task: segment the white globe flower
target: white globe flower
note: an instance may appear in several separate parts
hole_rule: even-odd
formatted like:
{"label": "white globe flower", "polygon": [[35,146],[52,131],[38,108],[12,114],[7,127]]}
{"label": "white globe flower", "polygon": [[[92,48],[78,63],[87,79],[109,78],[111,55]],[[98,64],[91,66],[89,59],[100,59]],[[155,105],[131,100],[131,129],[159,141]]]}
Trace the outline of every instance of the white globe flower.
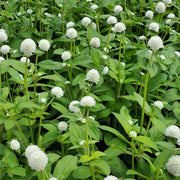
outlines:
{"label": "white globe flower", "polygon": [[166,57],[164,55],[160,55],[161,60],[165,60]]}
{"label": "white globe flower", "polygon": [[91,6],[92,11],[93,10],[95,10],[99,7],[95,4]]}
{"label": "white globe flower", "polygon": [[[26,57],[21,57],[20,61],[25,64],[26,62]],[[28,57],[27,62],[28,63],[30,63],[30,59]]]}
{"label": "white globe flower", "polygon": [[6,33],[5,29],[0,29],[0,32],[2,32]]}
{"label": "white globe flower", "polygon": [[82,20],[82,25],[86,27],[91,23],[91,19],[88,17],[84,17]]}
{"label": "white globe flower", "polygon": [[86,123],[86,119],[85,118],[81,118],[81,121],[84,125]]}
{"label": "white globe flower", "polygon": [[67,59],[68,61],[71,57],[71,55],[70,51],[64,51],[61,56],[62,59],[66,61]]}
{"label": "white globe flower", "polygon": [[14,139],[10,141],[10,147],[12,150],[16,150],[20,149],[20,145],[19,141],[18,141]]}
{"label": "white globe flower", "polygon": [[145,40],[146,38],[146,37],[142,35],[143,36],[139,36],[139,40]]}
{"label": "white globe flower", "polygon": [[165,21],[166,25],[170,25],[172,21],[171,19],[168,19]]}
{"label": "white globe flower", "polygon": [[123,62],[119,63],[121,64],[121,66],[125,67],[127,65]]}
{"label": "white globe flower", "polygon": [[44,170],[48,163],[48,158],[46,154],[42,151],[36,151],[32,153],[31,154],[28,158],[28,163],[32,170],[41,171],[43,171]]}
{"label": "white globe flower", "polygon": [[76,113],[80,111],[80,109],[76,106],[74,105],[78,105],[80,102],[76,100],[72,101],[69,105],[69,110],[72,112]]}
{"label": "white globe flower", "polygon": [[117,18],[113,16],[111,16],[107,19],[106,23],[109,24],[116,24],[117,22]]}
{"label": "white globe flower", "polygon": [[104,180],[118,180],[118,178],[112,175],[110,175],[106,177],[105,176]]}
{"label": "white globe flower", "polygon": [[4,59],[4,58],[0,56],[0,62],[6,59]]}
{"label": "white globe flower", "polygon": [[176,56],[180,57],[180,52],[179,51],[175,51]]}
{"label": "white globe flower", "polygon": [[87,118],[94,120],[96,119],[92,116],[90,116]]}
{"label": "white globe flower", "polygon": [[154,22],[150,23],[150,24],[148,29],[153,31],[158,32],[159,30],[159,24],[155,22]]}
{"label": "white globe flower", "polygon": [[103,55],[103,59],[106,60],[107,60],[108,56],[107,58],[107,55]]}
{"label": "white globe flower", "polygon": [[167,5],[172,4],[172,0],[163,0],[163,2]]}
{"label": "white globe flower", "polygon": [[26,55],[29,56],[33,55],[31,54],[34,53],[36,49],[36,45],[34,41],[32,39],[26,38],[28,39],[23,40],[20,47],[20,51]]}
{"label": "white globe flower", "polygon": [[113,10],[115,13],[119,13],[123,11],[123,10],[122,6],[118,5],[116,5]]}
{"label": "white globe flower", "polygon": [[7,45],[3,45],[1,48],[1,52],[4,54],[8,54],[11,48],[9,48],[11,47]]}
{"label": "white globe flower", "polygon": [[54,17],[53,16],[52,14],[45,12],[44,15],[50,18]]}
{"label": "white globe flower", "polygon": [[92,0],[86,0],[86,2],[92,2]]}
{"label": "white globe flower", "polygon": [[98,71],[94,69],[90,69],[92,70],[89,70],[86,76],[86,80],[87,80],[91,82],[96,83],[100,80],[100,76]]}
{"label": "white globe flower", "polygon": [[103,68],[102,74],[104,75],[108,73],[109,69],[107,66]]}
{"label": "white globe flower", "polygon": [[137,132],[133,131],[130,131],[129,136],[129,137],[136,138],[137,136]]}
{"label": "white globe flower", "polygon": [[0,43],[7,41],[8,37],[6,33],[6,32],[1,31],[0,34]]}
{"label": "white globe flower", "polygon": [[75,39],[76,38],[78,34],[76,30],[73,28],[69,28],[66,33],[66,36],[70,39]]}
{"label": "white globe flower", "polygon": [[96,37],[95,37],[90,40],[90,44],[92,47],[99,48],[100,46],[100,39]]}
{"label": "white globe flower", "polygon": [[171,125],[167,127],[165,131],[165,135],[169,137],[176,138],[178,138],[180,135],[180,130],[178,126],[174,125]]}
{"label": "white globe flower", "polygon": [[57,178],[53,177],[52,177],[48,180],[59,180]]}
{"label": "white globe flower", "polygon": [[177,139],[176,144],[180,146],[180,134]]}
{"label": "white globe flower", "polygon": [[66,25],[67,28],[69,29],[69,28],[74,26],[75,23],[73,22],[68,22]]}
{"label": "white globe flower", "polygon": [[59,87],[55,87],[51,89],[52,95],[53,93],[56,97],[61,98],[64,94],[63,90],[61,90],[63,89]]}
{"label": "white globe flower", "polygon": [[152,19],[154,14],[154,12],[149,10],[147,12],[146,10],[145,17]]}
{"label": "white globe flower", "polygon": [[114,29],[115,32],[120,33],[126,30],[126,28],[124,24],[125,23],[119,22],[115,24]]}
{"label": "white globe flower", "polygon": [[96,23],[93,22],[92,25],[93,29],[95,29],[96,31],[97,25],[96,27]]}
{"label": "white globe flower", "polygon": [[159,2],[156,7],[155,9],[157,13],[164,13],[166,11],[166,7],[164,3],[163,2]]}
{"label": "white globe flower", "polygon": [[155,50],[159,50],[160,48],[164,48],[163,42],[161,38],[158,36],[154,36],[150,38],[148,42],[148,47],[149,45],[150,49]]}
{"label": "white globe flower", "polygon": [[34,12],[30,9],[28,9],[27,12],[28,14],[32,14]]}
{"label": "white globe flower", "polygon": [[85,96],[81,99],[80,104],[81,106],[86,107],[90,107],[95,106],[96,102],[93,97],[89,96]]}
{"label": "white globe flower", "polygon": [[48,100],[45,98],[41,98],[41,102],[44,103]]}
{"label": "white globe flower", "polygon": [[180,155],[174,155],[172,156],[171,156],[166,164],[166,168],[169,172],[170,173],[174,176],[180,176]]}
{"label": "white globe flower", "polygon": [[171,19],[175,18],[175,14],[171,13],[166,17],[170,19]]}
{"label": "white globe flower", "polygon": [[133,125],[133,121],[132,120],[128,120],[129,124],[132,125]]}
{"label": "white globe flower", "polygon": [[50,44],[48,40],[44,39],[43,39],[39,41],[39,48],[44,51],[48,51],[50,47]]}
{"label": "white globe flower", "polygon": [[79,142],[79,145],[82,146],[85,142],[85,140],[83,140]]}
{"label": "white globe flower", "polygon": [[66,67],[67,64],[65,63],[60,64],[63,66],[61,67]]}
{"label": "white globe flower", "polygon": [[66,131],[68,127],[68,124],[64,121],[60,122],[59,121],[58,128],[61,132],[62,131]]}
{"label": "white globe flower", "polygon": [[24,79],[23,75],[19,73],[19,75],[22,81],[24,81]]}
{"label": "white globe flower", "polygon": [[157,108],[162,109],[163,107],[163,103],[160,101],[155,101],[154,104]]}
{"label": "white globe flower", "polygon": [[61,18],[62,16],[62,14],[60,13],[58,13],[58,17]]}
{"label": "white globe flower", "polygon": [[19,16],[23,13],[21,12],[19,12],[18,11],[17,16]]}
{"label": "white globe flower", "polygon": [[25,157],[28,158],[29,158],[32,153],[37,151],[41,151],[41,149],[36,145],[30,145],[26,148],[25,153]]}

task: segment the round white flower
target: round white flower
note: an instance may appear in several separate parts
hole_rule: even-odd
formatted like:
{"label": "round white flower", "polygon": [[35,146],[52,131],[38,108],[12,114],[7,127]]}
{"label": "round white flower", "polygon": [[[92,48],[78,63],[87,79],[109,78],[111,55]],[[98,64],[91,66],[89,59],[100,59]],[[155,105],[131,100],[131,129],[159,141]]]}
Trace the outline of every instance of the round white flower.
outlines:
{"label": "round white flower", "polygon": [[124,24],[125,23],[119,22],[117,23],[116,23],[114,27],[114,31],[120,33],[126,30],[126,28]]}
{"label": "round white flower", "polygon": [[118,5],[116,5],[113,10],[115,13],[119,13],[123,11],[123,10],[122,6]]}
{"label": "round white flower", "polygon": [[28,163],[32,170],[41,171],[43,171],[44,170],[48,163],[48,158],[46,154],[42,151],[36,151],[32,153],[31,154],[28,158]]}
{"label": "round white flower", "polygon": [[113,16],[111,16],[107,19],[106,23],[109,24],[116,24],[117,22],[117,18]]}
{"label": "round white flower", "polygon": [[4,58],[0,56],[0,62],[6,59],[4,59]]}
{"label": "round white flower", "polygon": [[69,28],[74,26],[75,23],[73,22],[68,22],[66,25],[67,28],[69,29]]}
{"label": "round white flower", "polygon": [[105,176],[104,180],[118,180],[118,178],[112,175],[110,175],[106,177]]}
{"label": "round white flower", "polygon": [[132,125],[133,125],[133,121],[132,120],[128,120],[129,124]]}
{"label": "round white flower", "polygon": [[69,60],[71,58],[71,54],[70,51],[64,51],[61,56],[62,59],[65,60]]}
{"label": "round white flower", "polygon": [[103,49],[105,52],[109,53],[109,48],[108,50],[105,46]]}
{"label": "round white flower", "polygon": [[164,3],[168,5],[171,4],[172,4],[172,0],[163,0]]}
{"label": "round white flower", "polygon": [[92,0],[86,0],[86,2],[92,2]]}
{"label": "round white flower", "polygon": [[63,90],[61,90],[63,89],[59,87],[55,87],[51,89],[52,95],[53,93],[56,97],[61,98],[64,94]]}
{"label": "round white flower", "polygon": [[137,136],[137,132],[133,131],[130,131],[129,136],[129,137],[136,138]]}
{"label": "round white flower", "polygon": [[34,41],[32,39],[26,38],[28,39],[23,40],[20,47],[20,51],[26,55],[29,56],[33,55],[31,54],[34,53],[36,49],[36,45]]}
{"label": "round white flower", "polygon": [[153,50],[159,50],[160,48],[164,48],[163,42],[161,38],[158,36],[154,36],[150,38],[148,42],[148,46]]}
{"label": "round white flower", "polygon": [[95,4],[91,6],[92,11],[93,10],[95,10],[99,7]]}
{"label": "round white flower", "polygon": [[52,177],[48,180],[59,180],[57,178],[53,177]]}
{"label": "round white flower", "polygon": [[19,73],[19,75],[22,81],[24,81],[24,79],[23,75]]}
{"label": "round white flower", "polygon": [[62,14],[60,13],[58,13],[58,17],[61,18],[62,16]]}
{"label": "round white flower", "polygon": [[160,55],[161,60],[165,60],[166,57],[164,55]]}
{"label": "round white flower", "polygon": [[44,103],[47,101],[46,98],[41,98],[41,102]]}
{"label": "round white flower", "polygon": [[82,20],[82,25],[86,27],[91,23],[91,19],[88,17],[84,17]]}
{"label": "round white flower", "polygon": [[90,40],[90,44],[92,47],[99,48],[100,46],[100,39],[96,37],[95,37]]}
{"label": "round white flower", "polygon": [[83,140],[79,142],[79,145],[82,146],[85,142],[85,140]]}
{"label": "round white flower", "polygon": [[81,121],[84,125],[86,123],[86,119],[85,118],[81,118]]}
{"label": "round white flower", "polygon": [[176,56],[180,57],[180,52],[179,51],[175,51]]}
{"label": "round white flower", "polygon": [[70,84],[70,81],[65,81],[65,84]]}
{"label": "round white flower", "polygon": [[44,39],[43,39],[39,41],[39,48],[44,51],[48,51],[50,47],[50,44],[48,40]]}
{"label": "round white flower", "polygon": [[17,54],[17,50],[13,50],[14,55],[16,52]]}
{"label": "round white flower", "polygon": [[20,144],[19,141],[18,141],[14,139],[10,141],[10,148],[13,150],[18,150],[20,148]]}
{"label": "round white flower", "polygon": [[0,29],[0,32],[2,32],[6,33],[5,29]]}
{"label": "round white flower", "polygon": [[68,127],[68,124],[64,121],[60,122],[59,121],[58,128],[61,132],[62,131],[66,131]]}
{"label": "round white flower", "polygon": [[171,156],[166,164],[166,168],[169,172],[170,173],[174,176],[180,176],[180,155],[174,155],[172,156]]}
{"label": "round white flower", "polygon": [[36,145],[30,145],[26,148],[25,153],[25,157],[28,158],[29,158],[32,153],[37,151],[41,151],[41,149]]}
{"label": "round white flower", "polygon": [[143,36],[139,36],[139,40],[145,40],[146,38],[146,37],[142,35]]}
{"label": "round white flower", "polygon": [[19,12],[18,11],[17,16],[19,16],[23,13],[21,12]]}
{"label": "round white flower", "polygon": [[155,101],[154,104],[157,108],[162,109],[163,107],[163,103],[160,101]]}
{"label": "round white flower", "polygon": [[69,39],[73,39],[77,37],[78,34],[77,33],[76,29],[72,28],[69,28],[66,33],[66,35]]}
{"label": "round white flower", "polygon": [[81,99],[80,104],[81,106],[90,107],[95,106],[96,102],[93,97],[89,96],[85,96]]}
{"label": "round white flower", "polygon": [[123,62],[119,63],[121,64],[121,66],[125,67],[127,65]]}
{"label": "round white flower", "polygon": [[67,64],[65,63],[60,64],[63,66],[61,67],[66,67]]}
{"label": "round white flower", "polygon": [[153,23],[150,23],[149,27],[149,31],[150,30],[157,32],[159,31],[159,24],[155,22],[151,22]]}
{"label": "round white flower", "polygon": [[145,17],[152,19],[154,14],[154,12],[149,10],[147,12],[146,10]]}
{"label": "round white flower", "polygon": [[92,116],[90,116],[87,118],[94,120],[96,119]]}
{"label": "round white flower", "polygon": [[4,54],[8,54],[11,48],[9,48],[11,47],[7,45],[3,45],[1,48],[1,52]]}
{"label": "round white flower", "polygon": [[107,66],[103,68],[102,74],[104,75],[108,73],[109,69]]}
{"label": "round white flower", "polygon": [[80,102],[76,100],[72,101],[69,105],[69,109],[71,112],[75,112],[76,113],[80,111],[80,109],[76,106],[74,105],[78,105]]}
{"label": "round white flower", "polygon": [[61,4],[59,4],[60,9],[62,7],[64,6]]}
{"label": "round white flower", "polygon": [[176,144],[180,146],[180,134],[177,139]]}
{"label": "round white flower", "polygon": [[144,73],[143,72],[139,73],[143,76],[144,76]]}
{"label": "round white flower", "polygon": [[103,59],[106,60],[107,60],[108,56],[107,58],[107,55],[103,55]]}
{"label": "round white flower", "polygon": [[97,83],[99,81],[100,77],[99,72],[97,70],[93,69],[89,70],[86,76],[86,80],[91,81],[89,82]]}
{"label": "round white flower", "polygon": [[92,25],[93,29],[96,29],[96,23],[93,22]]}
{"label": "round white flower", "polygon": [[32,14],[34,12],[30,9],[28,9],[27,12],[28,14]]}
{"label": "round white flower", "polygon": [[171,19],[168,19],[165,21],[166,25],[170,25],[172,21]]}
{"label": "round white flower", "polygon": [[54,17],[53,16],[52,14],[45,12],[44,15],[50,18]]}
{"label": "round white flower", "polygon": [[166,11],[166,7],[164,3],[163,2],[159,2],[156,7],[156,9],[155,7],[156,12],[160,13],[164,13]]}
{"label": "round white flower", "polygon": [[[26,62],[26,57],[21,57],[20,61],[25,64]],[[27,63],[30,63],[30,59],[28,57]]]}
{"label": "round white flower", "polygon": [[174,125],[171,125],[167,127],[165,131],[165,135],[169,137],[176,138],[178,138],[180,135],[180,130],[178,126]]}
{"label": "round white flower", "polygon": [[175,18],[175,14],[171,13],[166,17],[170,19],[171,19]]}

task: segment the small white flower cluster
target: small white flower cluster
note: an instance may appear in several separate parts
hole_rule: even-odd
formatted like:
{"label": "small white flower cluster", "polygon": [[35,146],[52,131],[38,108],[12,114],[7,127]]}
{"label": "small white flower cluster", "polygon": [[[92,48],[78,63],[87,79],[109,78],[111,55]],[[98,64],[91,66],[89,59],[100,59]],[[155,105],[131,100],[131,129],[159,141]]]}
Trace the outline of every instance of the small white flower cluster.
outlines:
{"label": "small white flower cluster", "polygon": [[71,58],[71,54],[70,51],[64,51],[61,56],[62,59],[66,61],[70,59]]}
{"label": "small white flower cluster", "polygon": [[150,23],[149,28],[149,30],[156,31],[154,32],[159,32],[159,24],[155,22],[151,22],[153,23]]}
{"label": "small white flower cluster", "polygon": [[163,0],[163,2],[167,5],[168,5],[172,4],[172,0]]}
{"label": "small white flower cluster", "polygon": [[171,19],[175,18],[175,14],[171,13],[169,14],[168,14],[167,18]]}
{"label": "small white flower cluster", "polygon": [[57,178],[53,177],[52,177],[48,180],[59,180]]}
{"label": "small white flower cluster", "polygon": [[[7,41],[8,37],[4,29],[1,29],[0,34],[0,43]],[[4,30],[4,31],[3,32],[3,30]]]}
{"label": "small white flower cluster", "polygon": [[20,149],[20,145],[19,141],[18,141],[14,139],[13,138],[10,142],[10,147],[12,150],[16,150]]}
{"label": "small white flower cluster", "polygon": [[69,105],[69,110],[72,112],[76,113],[80,111],[80,109],[76,106],[74,106],[80,104],[80,102],[76,100],[72,101]]}
{"label": "small white flower cluster", "polygon": [[139,40],[145,40],[146,38],[146,37],[142,35],[143,36],[139,36]]}
{"label": "small white flower cluster", "polygon": [[158,36],[153,36],[149,39],[148,43],[148,47],[149,45],[150,49],[155,50],[155,51],[161,49],[159,48],[164,48],[163,42],[161,38]]}
{"label": "small white flower cluster", "polygon": [[87,80],[93,83],[96,83],[100,80],[100,76],[98,71],[94,69],[90,69],[92,70],[89,70],[86,76],[86,80]]}
{"label": "small white flower cluster", "polygon": [[59,87],[55,87],[51,89],[52,95],[53,93],[56,97],[61,98],[64,94],[63,90],[61,90],[63,89]]}
{"label": "small white flower cluster", "polygon": [[48,40],[44,39],[43,39],[39,41],[39,48],[44,51],[48,51],[50,47],[50,42]]}
{"label": "small white flower cluster", "polygon": [[91,6],[92,11],[93,10],[95,10],[99,7],[95,4]]}
{"label": "small white flower cluster", "polygon": [[76,38],[78,34],[76,30],[77,29],[71,28],[69,28],[66,33],[66,36],[70,39],[75,39]]}
{"label": "small white flower cluster", "polygon": [[175,51],[175,55],[179,57],[180,57],[180,52],[179,51]]}
{"label": "small white flower cluster", "polygon": [[162,109],[163,107],[163,103],[160,101],[155,101],[154,104],[157,108]]}
{"label": "small white flower cluster", "polygon": [[159,2],[156,7],[156,9],[155,7],[156,12],[160,14],[165,12],[166,11],[166,7],[164,3],[163,2]]}
{"label": "small white flower cluster", "polygon": [[100,46],[100,39],[96,37],[92,38],[90,41],[90,45],[95,48],[99,48]]}
{"label": "small white flower cluster", "polygon": [[163,55],[160,55],[161,60],[165,60],[167,58]]}
{"label": "small white flower cluster", "polygon": [[111,16],[107,19],[106,23],[109,24],[116,24],[117,22],[117,18],[113,16]]}
{"label": "small white flower cluster", "polygon": [[[26,64],[26,57],[21,57],[20,62],[21,62],[25,64]],[[30,59],[28,57],[27,59],[27,63],[30,63]]]}
{"label": "small white flower cluster", "polygon": [[83,145],[85,142],[85,140],[83,140],[79,142],[79,145],[82,146],[83,146]]}
{"label": "small white flower cluster", "polygon": [[84,17],[82,20],[82,25],[86,27],[91,23],[91,19],[88,17]]}
{"label": "small white flower cluster", "polygon": [[32,9],[28,9],[27,12],[28,14],[32,14],[33,13]]}
{"label": "small white flower cluster", "polygon": [[180,155],[174,155],[172,156],[171,156],[166,164],[166,168],[168,171],[170,173],[175,176],[180,176]]}
{"label": "small white flower cluster", "polygon": [[61,121],[60,123],[59,121],[58,128],[60,131],[66,131],[68,127],[68,125],[65,121]]}
{"label": "small white flower cluster", "polygon": [[154,12],[149,10],[147,12],[146,10],[145,17],[152,19],[154,14]]}
{"label": "small white flower cluster", "polygon": [[114,32],[119,33],[120,33],[126,30],[126,27],[124,23],[120,22],[119,22],[117,23],[116,23],[114,27],[112,29]]}
{"label": "small white flower cluster", "polygon": [[0,56],[0,62],[6,60],[4,58]]}
{"label": "small white flower cluster", "polygon": [[103,68],[102,74],[105,75],[109,72],[109,68],[107,66]]}
{"label": "small white flower cluster", "polygon": [[129,136],[129,137],[136,138],[137,136],[137,132],[135,131],[130,131]]}
{"label": "small white flower cluster", "polygon": [[11,48],[9,48],[11,47],[7,45],[3,45],[1,48],[1,52],[5,55],[9,53]]}
{"label": "small white flower cluster", "polygon": [[180,136],[180,130],[178,126],[175,125],[171,125],[167,127],[165,131],[165,135],[169,137],[175,138],[179,138]]}
{"label": "small white flower cluster", "polygon": [[74,26],[76,24],[73,22],[68,22],[66,25],[67,29],[68,29]]}
{"label": "small white flower cluster", "polygon": [[28,163],[32,170],[41,171],[43,171],[44,170],[48,163],[48,158],[46,154],[36,145],[31,145],[27,147],[25,151],[25,156],[28,160]]}
{"label": "small white flower cluster", "polygon": [[122,6],[118,5],[116,5],[113,10],[115,13],[119,13],[123,11],[123,10]]}
{"label": "small white flower cluster", "polygon": [[118,180],[118,178],[112,175],[110,175],[106,177],[105,176],[104,180]]}
{"label": "small white flower cluster", "polygon": [[90,107],[95,106],[96,102],[94,98],[90,96],[85,96],[81,99],[80,104],[81,106],[86,107]]}
{"label": "small white flower cluster", "polygon": [[53,16],[52,14],[45,12],[44,15],[50,18],[54,17]]}

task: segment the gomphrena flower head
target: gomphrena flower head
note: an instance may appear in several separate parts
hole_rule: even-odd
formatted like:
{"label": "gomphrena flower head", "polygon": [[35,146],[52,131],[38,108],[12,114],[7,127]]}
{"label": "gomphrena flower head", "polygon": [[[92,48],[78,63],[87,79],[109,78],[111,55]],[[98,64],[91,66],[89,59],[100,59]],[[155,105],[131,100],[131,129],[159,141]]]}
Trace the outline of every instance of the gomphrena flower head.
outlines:
{"label": "gomphrena flower head", "polygon": [[99,7],[95,4],[91,6],[92,11],[93,10],[95,10]]}
{"label": "gomphrena flower head", "polygon": [[23,40],[20,47],[20,51],[25,54],[25,55],[30,56],[36,51],[36,46],[35,42],[31,39],[27,38],[28,39]]}
{"label": "gomphrena flower head", "polygon": [[6,59],[4,59],[4,58],[0,56],[0,62]]}
{"label": "gomphrena flower head", "polygon": [[93,69],[89,70],[86,76],[86,80],[91,81],[89,82],[97,83],[99,81],[100,77],[99,72],[97,70]]}
{"label": "gomphrena flower head", "polygon": [[86,27],[91,23],[91,19],[88,17],[84,17],[82,20],[82,25]]}
{"label": "gomphrena flower head", "polygon": [[59,180],[57,178],[53,177],[52,177],[48,180]]}
{"label": "gomphrena flower head", "polygon": [[19,141],[18,141],[14,139],[13,138],[10,142],[10,148],[13,150],[18,150],[20,148],[20,144]]}
{"label": "gomphrena flower head", "polygon": [[149,10],[147,12],[146,10],[145,17],[152,19],[154,14],[154,12]]}
{"label": "gomphrena flower head", "polygon": [[118,5],[116,5],[113,10],[115,13],[119,13],[123,11],[123,10],[122,6]]}
{"label": "gomphrena flower head", "polygon": [[72,112],[76,113],[80,111],[80,109],[75,105],[78,105],[80,102],[76,100],[72,101],[69,105],[69,110]]}
{"label": "gomphrena flower head", "polygon": [[179,51],[175,51],[175,55],[179,57],[180,57],[180,52]]}
{"label": "gomphrena flower head", "polygon": [[154,104],[157,108],[162,109],[163,107],[163,103],[160,101],[155,101]]}
{"label": "gomphrena flower head", "polygon": [[43,51],[48,51],[50,47],[50,42],[48,40],[44,39],[43,39],[39,41],[39,48]]}
{"label": "gomphrena flower head", "polygon": [[90,44],[92,47],[99,48],[100,46],[100,39],[96,37],[95,37],[90,40]]}
{"label": "gomphrena flower head", "polygon": [[148,47],[149,45],[150,49],[155,50],[155,51],[161,49],[159,48],[164,48],[163,42],[161,38],[158,36],[153,36],[149,39],[148,43]]}
{"label": "gomphrena flower head", "polygon": [[25,153],[25,157],[28,158],[29,158],[32,153],[36,151],[41,151],[41,149],[36,145],[30,145],[26,148]]}
{"label": "gomphrena flower head", "polygon": [[71,55],[70,51],[64,51],[61,56],[62,59],[66,61],[67,59],[68,61],[71,57]]}
{"label": "gomphrena flower head", "polygon": [[116,23],[114,27],[114,31],[117,33],[120,33],[126,30],[126,28],[124,24],[125,23],[119,22],[117,23]]}
{"label": "gomphrena flower head", "polygon": [[111,16],[107,19],[106,23],[109,24],[116,24],[117,22],[117,18],[113,16]]}
{"label": "gomphrena flower head", "polygon": [[48,163],[48,158],[46,154],[42,151],[36,151],[32,153],[31,154],[28,158],[28,163],[32,170],[41,171],[43,171],[44,170]]}
{"label": "gomphrena flower head", "polygon": [[156,9],[155,7],[156,12],[160,14],[165,12],[166,11],[166,7],[164,3],[163,2],[159,2],[156,7]]}
{"label": "gomphrena flower head", "polygon": [[9,48],[11,47],[7,45],[3,45],[1,48],[1,52],[5,55],[9,53],[11,48]]}
{"label": "gomphrena flower head", "polygon": [[66,131],[68,127],[68,125],[65,121],[61,121],[60,123],[59,121],[58,128],[60,131]]}
{"label": "gomphrena flower head", "polygon": [[109,68],[107,66],[103,68],[102,74],[104,75],[108,73],[109,72]]}
{"label": "gomphrena flower head", "polygon": [[149,31],[150,30],[157,32],[159,31],[159,24],[155,22],[151,22],[153,23],[150,23],[149,27]]}
{"label": "gomphrena flower head", "polygon": [[180,155],[174,155],[172,156],[171,156],[166,164],[166,168],[168,171],[170,173],[174,176],[180,176]]}
{"label": "gomphrena flower head", "polygon": [[160,55],[161,60],[165,60],[167,58],[163,55]]}
{"label": "gomphrena flower head", "polygon": [[172,0],[163,0],[163,2],[167,5],[172,4]]}
{"label": "gomphrena flower head", "polygon": [[171,13],[169,14],[168,14],[167,18],[171,19],[175,18],[175,14]]}
{"label": "gomphrena flower head", "polygon": [[105,176],[104,180],[118,180],[118,178],[112,175],[110,175],[106,177]]}
{"label": "gomphrena flower head", "polygon": [[[26,57],[21,57],[20,61],[25,64],[26,62]],[[27,62],[28,63],[30,63],[30,59],[28,57]]]}
{"label": "gomphrena flower head", "polygon": [[61,87],[55,87],[51,89],[52,95],[53,93],[56,97],[61,98],[64,94],[64,93]]}
{"label": "gomphrena flower head", "polygon": [[167,127],[165,131],[165,135],[169,137],[176,138],[178,138],[180,135],[180,130],[178,126],[174,125],[171,125]]}
{"label": "gomphrena flower head", "polygon": [[137,136],[137,132],[135,131],[130,131],[129,136],[129,137],[136,138]]}
{"label": "gomphrena flower head", "polygon": [[66,36],[70,39],[75,39],[76,38],[78,34],[76,30],[77,29],[71,28],[69,28],[66,33]]}
{"label": "gomphrena flower head", "polygon": [[94,98],[90,96],[85,96],[81,99],[80,104],[81,106],[86,107],[91,107],[95,106],[96,102]]}
{"label": "gomphrena flower head", "polygon": [[139,36],[139,40],[145,40],[146,38],[146,37],[142,35],[143,36]]}
{"label": "gomphrena flower head", "polygon": [[73,22],[68,22],[66,25],[67,29],[68,29],[74,26],[75,23]]}
{"label": "gomphrena flower head", "polygon": [[0,43],[7,41],[8,37],[5,31],[0,31]]}

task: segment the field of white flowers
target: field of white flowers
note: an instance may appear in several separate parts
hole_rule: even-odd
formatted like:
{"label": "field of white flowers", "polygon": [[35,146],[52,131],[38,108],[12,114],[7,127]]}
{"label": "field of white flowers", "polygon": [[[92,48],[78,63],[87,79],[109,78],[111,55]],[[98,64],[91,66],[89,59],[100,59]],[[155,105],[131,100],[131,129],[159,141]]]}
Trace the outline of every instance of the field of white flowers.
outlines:
{"label": "field of white flowers", "polygon": [[0,179],[5,180],[180,180],[180,46],[180,0],[52,0],[0,0],[0,19]]}

